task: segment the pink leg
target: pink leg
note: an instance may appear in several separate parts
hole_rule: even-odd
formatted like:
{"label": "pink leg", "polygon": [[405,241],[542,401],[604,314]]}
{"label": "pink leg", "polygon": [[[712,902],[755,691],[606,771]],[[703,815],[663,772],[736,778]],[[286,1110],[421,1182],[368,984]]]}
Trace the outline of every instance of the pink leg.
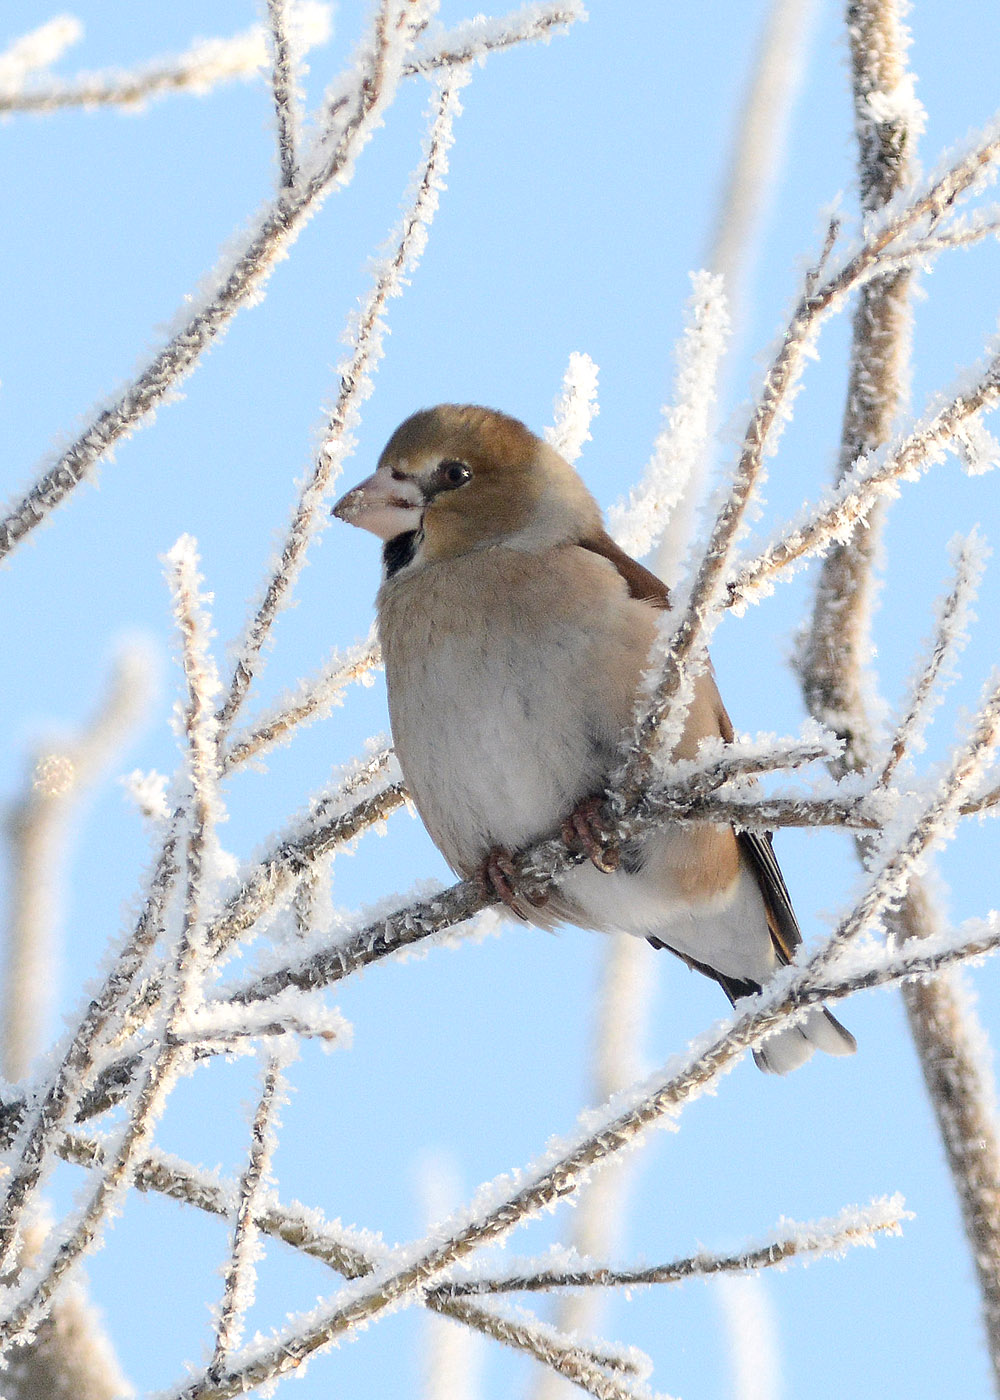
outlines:
{"label": "pink leg", "polygon": [[487,855],[476,872],[475,878],[484,897],[492,901],[499,900],[521,918],[525,917],[518,906],[518,899],[526,900],[537,908],[547,903],[548,895],[516,889],[518,875],[510,853],[502,847],[495,847]]}
{"label": "pink leg", "polygon": [[604,873],[612,873],[619,867],[620,851],[601,815],[603,796],[592,796],[581,802],[573,812],[562,824],[561,834],[563,842],[571,851],[584,853],[597,868]]}

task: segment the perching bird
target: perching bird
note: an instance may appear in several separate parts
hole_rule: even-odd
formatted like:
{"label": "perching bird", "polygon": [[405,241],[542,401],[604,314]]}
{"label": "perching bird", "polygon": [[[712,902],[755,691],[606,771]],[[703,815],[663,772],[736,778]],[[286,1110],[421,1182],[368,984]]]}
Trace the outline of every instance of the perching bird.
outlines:
{"label": "perching bird", "polygon": [[[445,404],[410,416],[392,435],[372,476],[346,494],[333,509],[338,518],[372,531],[384,541],[384,578],[376,605],[394,742],[408,789],[430,834],[450,865],[465,878],[475,877],[529,921],[546,928],[564,920],[586,928],[629,931],[671,951],[718,982],[731,1000],[759,991],[802,940],[769,837],[722,826],[665,824],[623,847],[616,869],[606,856],[597,812],[627,726],[632,724],[638,686],[668,593],[661,581],[617,547],[605,531],[599,508],[574,469],[519,421],[488,408]],[[515,889],[510,856],[561,826],[566,841],[592,858],[568,872],[543,907],[533,904]],[[818,1047],[832,1054],[852,1053],[856,1041],[825,1008],[818,1007],[796,1025],[769,1038],[755,1055],[761,1068],[781,1073],[796,1068]],[[675,758],[692,758],[706,737],[734,735],[711,673],[700,674]]]}

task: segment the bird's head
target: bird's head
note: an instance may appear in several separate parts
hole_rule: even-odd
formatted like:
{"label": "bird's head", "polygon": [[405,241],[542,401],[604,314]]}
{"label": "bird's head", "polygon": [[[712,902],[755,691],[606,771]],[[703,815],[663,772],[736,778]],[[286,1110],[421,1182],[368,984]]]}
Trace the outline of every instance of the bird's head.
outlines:
{"label": "bird's head", "polygon": [[572,540],[601,527],[599,509],[575,471],[549,446],[518,420],[494,410],[471,405],[445,404],[413,414],[394,432],[381,455],[376,472],[345,495],[333,509],[338,518],[372,531],[387,543],[387,560],[394,541],[405,539],[414,545],[407,557],[427,560],[452,558],[482,547],[501,543],[528,549]]}

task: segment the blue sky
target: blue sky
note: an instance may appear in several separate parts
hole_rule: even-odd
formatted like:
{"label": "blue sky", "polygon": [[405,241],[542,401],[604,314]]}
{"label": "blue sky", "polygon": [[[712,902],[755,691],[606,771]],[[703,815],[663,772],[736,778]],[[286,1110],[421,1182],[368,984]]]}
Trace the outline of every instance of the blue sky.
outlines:
{"label": "blue sky", "polygon": [[[601,367],[600,412],[579,468],[605,506],[629,489],[647,459],[669,385],[692,270],[703,265],[739,101],[766,8],[755,0],[719,0],[705,7],[593,0],[590,19],[550,42],[493,56],[465,91],[446,195],[412,286],[390,309],[391,337],[345,481],[367,474],[389,431],[414,408],[443,400],[486,402],[544,427],[570,351],[587,351]],[[259,586],[335,388],[345,318],[367,285],[366,260],[392,227],[420,147],[426,90],[410,82],[362,157],[352,186],[332,196],[273,275],[263,304],[241,313],[181,392],[17,552],[0,577],[4,649],[0,799],[18,790],[31,744],[51,729],[73,728],[93,707],[119,640],[140,634],[161,657],[159,702],[118,766],[173,770],[179,754],[167,720],[179,685],[160,557],[184,531],[198,538],[222,656]],[[806,1220],[899,1189],[916,1215],[900,1240],[769,1277],[788,1395],[939,1395],[944,1375],[970,1397],[989,1393],[971,1266],[897,996],[875,992],[843,1009],[861,1047],[853,1061],[818,1059],[786,1081],[763,1077],[747,1062],[645,1149],[621,1258],[657,1261],[758,1235],[783,1214]],[[0,131],[7,173],[0,354],[2,491],[12,496],[144,358],[224,246],[269,195],[275,173],[269,91],[259,82],[169,98],[136,115],[103,110],[8,119]],[[302,1054],[275,1165],[282,1193],[400,1242],[422,1232],[421,1164],[445,1158],[463,1191],[532,1157],[588,1103],[587,1049],[602,948],[598,934],[504,928],[501,936],[370,970],[337,999],[356,1031],[352,1052]],[[787,151],[728,368],[718,467],[731,461],[749,395],[836,201],[849,222],[857,194],[841,7],[820,2]],[[126,1370],[141,1393],[171,1384],[208,1343],[225,1230],[170,1202],[132,1197],[88,1271]],[[948,540],[977,521],[997,539],[995,479],[965,477],[952,459],[903,495],[890,516],[876,641],[883,693],[898,703],[948,573]],[[108,780],[83,812],[72,848],[50,1034],[58,1033],[135,904],[150,850],[118,783]],[[988,0],[914,7],[912,64],[929,118],[920,153],[927,167],[1000,108],[1000,23]],[[380,565],[374,540],[338,525],[325,534],[275,638],[251,711],[368,630]],[[231,784],[226,848],[247,856],[387,719],[380,684]],[[981,354],[997,326],[997,248],[987,245],[950,256],[919,281],[910,408],[916,414]],[[811,596],[812,572],[718,633],[714,654],[724,695],[739,729],[794,733],[803,711],[787,657]],[[601,1331],[651,1352],[656,1388],[693,1400],[730,1394],[714,1290],[695,1284],[614,1301]],[[845,317],[827,327],[766,489],[761,539],[823,489],[835,463],[848,331]],[[136,6],[81,0],[85,36],[59,70],[131,65],[255,21],[251,0]],[[254,1071],[247,1061],[200,1072],[180,1086],[159,1134],[163,1147],[233,1174],[241,1169]],[[423,1317],[411,1309],[314,1364],[297,1394],[402,1397],[417,1394]],[[334,900],[346,909],[447,869],[416,822],[401,813],[335,865]],[[808,939],[848,905],[859,881],[846,835],[783,833],[778,850]],[[643,1055],[652,1068],[725,1013],[718,989],[651,953],[657,988]],[[994,663],[1000,573],[991,562],[960,680],[930,735],[929,759],[941,758]],[[955,919],[983,913],[996,901],[996,827],[969,829],[940,861]],[[252,1324],[265,1330],[335,1286],[332,1275],[271,1248]],[[313,97],[349,56],[367,7],[342,0],[332,42],[311,55]],[[484,1355],[484,1400],[528,1392],[526,1363],[493,1350]],[[566,1226],[567,1210],[515,1236],[518,1254],[542,1246]],[[986,1024],[1000,1024],[994,967],[972,973]],[[80,1183],[68,1168],[52,1186],[59,1201]],[[444,21],[470,13],[448,0]]]}

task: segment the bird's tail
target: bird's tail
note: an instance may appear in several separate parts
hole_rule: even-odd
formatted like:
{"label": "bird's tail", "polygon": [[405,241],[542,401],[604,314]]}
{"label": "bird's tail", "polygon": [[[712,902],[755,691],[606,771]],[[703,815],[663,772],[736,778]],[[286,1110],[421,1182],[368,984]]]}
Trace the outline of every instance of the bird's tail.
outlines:
{"label": "bird's tail", "polygon": [[797,1068],[808,1059],[816,1048],[832,1055],[850,1055],[857,1049],[855,1038],[825,1007],[819,1007],[809,1011],[802,1021],[769,1037],[753,1054],[758,1067],[766,1072],[785,1074]]}

